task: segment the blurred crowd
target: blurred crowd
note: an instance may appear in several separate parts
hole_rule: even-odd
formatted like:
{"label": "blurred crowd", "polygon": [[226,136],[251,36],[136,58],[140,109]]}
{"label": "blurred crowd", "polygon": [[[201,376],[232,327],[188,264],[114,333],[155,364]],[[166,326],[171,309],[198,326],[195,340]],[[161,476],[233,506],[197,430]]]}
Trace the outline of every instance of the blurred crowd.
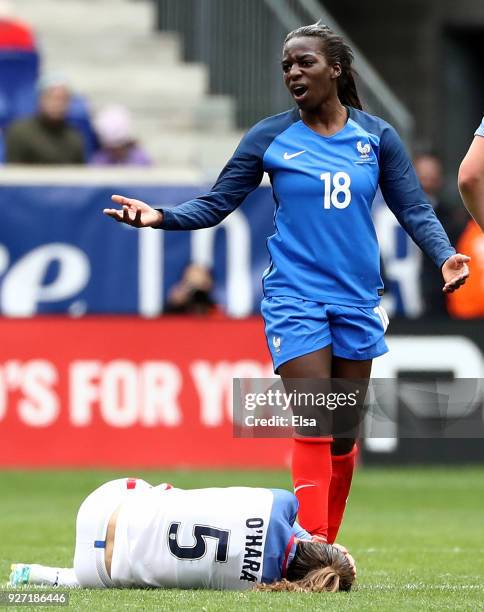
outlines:
{"label": "blurred crowd", "polygon": [[56,165],[90,164],[99,166],[114,165],[148,166],[152,164],[148,155],[136,140],[131,113],[124,106],[114,103],[92,113],[88,101],[82,96],[73,91],[68,76],[60,73],[46,74],[42,72],[42,59],[34,35],[29,26],[15,18],[8,3],[2,2],[0,6],[0,161],[7,164]]}
{"label": "blurred crowd", "polygon": [[164,310],[164,314],[178,315],[183,314],[207,316],[214,317],[223,314],[219,305],[217,305],[212,294],[214,282],[211,271],[206,267],[199,264],[191,263],[184,269],[181,280],[173,286],[169,294]]}

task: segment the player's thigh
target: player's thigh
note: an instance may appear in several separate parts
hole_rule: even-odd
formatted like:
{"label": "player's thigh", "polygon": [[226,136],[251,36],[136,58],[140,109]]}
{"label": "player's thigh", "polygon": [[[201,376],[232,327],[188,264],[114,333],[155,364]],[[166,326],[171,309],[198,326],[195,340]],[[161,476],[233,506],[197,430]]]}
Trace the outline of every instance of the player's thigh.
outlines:
{"label": "player's thigh", "polygon": [[311,353],[289,360],[279,367],[279,374],[281,375],[284,388],[287,395],[296,398],[291,405],[292,415],[301,419],[301,424],[295,427],[296,436],[315,438],[331,438],[333,426],[333,413],[318,404],[316,398],[328,395],[331,391],[331,362],[332,356],[331,345]]}
{"label": "player's thigh", "polygon": [[329,346],[289,360],[279,367],[278,372],[283,379],[305,379],[303,378],[319,379],[323,378],[326,379],[331,377],[332,361],[332,352],[330,344]]}
{"label": "player's thigh", "polygon": [[335,385],[342,385],[345,389],[337,389],[347,394],[356,392],[356,403],[335,411],[333,421],[334,440],[332,448],[333,455],[341,455],[349,453],[359,435],[360,426],[363,418],[363,407],[370,377],[373,358],[377,357],[388,351],[384,337],[388,322],[388,317],[381,307],[368,308],[333,306],[328,309],[333,341],[332,377]]}
{"label": "player's thigh", "polygon": [[304,402],[294,401],[291,407],[292,414],[304,420],[318,423],[317,427],[299,431],[300,435],[318,437],[323,434],[328,435],[332,423],[322,423],[321,409],[308,399],[314,394],[325,390],[320,388],[323,383],[322,379],[329,379],[331,372],[331,337],[324,304],[294,298],[282,297],[280,298],[266,298],[262,305],[262,312],[265,320],[268,345],[272,355],[275,371],[281,375],[286,393],[294,398],[306,398]]}
{"label": "player's thigh", "polygon": [[370,378],[373,359],[359,360],[352,360],[339,357],[333,355],[331,366],[331,375],[333,378],[352,379],[365,380]]}

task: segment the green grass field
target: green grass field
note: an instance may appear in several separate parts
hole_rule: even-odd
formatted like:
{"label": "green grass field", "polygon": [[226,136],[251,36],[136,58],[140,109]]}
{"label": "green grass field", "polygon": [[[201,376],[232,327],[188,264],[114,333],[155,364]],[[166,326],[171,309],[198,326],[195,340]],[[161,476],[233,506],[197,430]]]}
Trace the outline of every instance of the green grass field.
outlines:
{"label": "green grass field", "polygon": [[[358,562],[359,588],[351,593],[315,594],[231,593],[202,591],[154,590],[97,591],[89,590],[72,591],[69,609],[98,611],[123,609],[224,611],[239,610],[381,610],[385,611],[462,610],[484,609],[484,468],[440,469],[375,469],[363,468],[356,476],[343,530],[337,540],[349,547]],[[75,513],[82,498],[99,484],[114,477],[127,475],[110,472],[0,472],[0,572],[2,588],[6,587],[11,562],[18,561],[70,566],[72,560]],[[181,487],[243,485],[290,487],[288,475],[284,472],[168,472],[135,473],[153,483],[169,481]]]}

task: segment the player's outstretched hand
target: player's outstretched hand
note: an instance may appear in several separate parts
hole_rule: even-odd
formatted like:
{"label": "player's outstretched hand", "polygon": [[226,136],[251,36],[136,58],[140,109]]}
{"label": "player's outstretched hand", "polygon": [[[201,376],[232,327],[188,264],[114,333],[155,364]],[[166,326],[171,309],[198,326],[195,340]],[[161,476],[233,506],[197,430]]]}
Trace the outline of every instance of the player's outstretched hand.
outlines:
{"label": "player's outstretched hand", "polygon": [[446,260],[442,267],[442,273],[445,283],[443,290],[444,293],[451,293],[464,284],[469,275],[469,269],[467,264],[470,260],[470,257],[458,253]]}
{"label": "player's outstretched hand", "polygon": [[163,219],[162,213],[154,209],[143,201],[125,197],[120,195],[112,195],[111,200],[119,205],[123,208],[119,209],[107,208],[103,210],[103,213],[119,222],[122,222],[137,228],[150,227],[158,227],[161,223]]}

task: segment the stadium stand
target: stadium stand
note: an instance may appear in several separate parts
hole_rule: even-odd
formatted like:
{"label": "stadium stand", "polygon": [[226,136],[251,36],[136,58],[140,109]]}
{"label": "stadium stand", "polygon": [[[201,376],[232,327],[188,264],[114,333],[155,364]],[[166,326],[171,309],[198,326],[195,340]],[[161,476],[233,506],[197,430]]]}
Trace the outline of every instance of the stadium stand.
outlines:
{"label": "stadium stand", "polygon": [[36,100],[35,84],[39,73],[39,57],[36,51],[13,50],[0,48],[0,128],[3,128],[14,119],[30,114],[35,110]]}
{"label": "stadium stand", "polygon": [[[118,103],[125,104],[133,113],[135,131],[151,156],[159,165],[203,168],[209,175],[218,170],[232,152],[241,135],[234,129],[233,102],[229,96],[208,96],[208,72],[203,65],[182,63],[179,39],[172,33],[159,34],[154,31],[155,16],[153,3],[149,0],[100,0],[95,3],[87,3],[82,0],[23,0],[14,5],[18,15],[31,23],[36,31],[47,70],[60,70],[71,76],[75,90],[88,98],[94,111],[107,104]],[[78,27],[81,22],[84,26],[81,33]]]}
{"label": "stadium stand", "polygon": [[[0,0],[0,128],[2,132],[12,120],[30,114],[34,111],[36,102],[35,85],[38,77],[40,61],[36,46],[35,36],[29,25],[19,20],[15,14],[12,4],[6,0]],[[3,158],[3,134],[2,136],[2,160]]]}

